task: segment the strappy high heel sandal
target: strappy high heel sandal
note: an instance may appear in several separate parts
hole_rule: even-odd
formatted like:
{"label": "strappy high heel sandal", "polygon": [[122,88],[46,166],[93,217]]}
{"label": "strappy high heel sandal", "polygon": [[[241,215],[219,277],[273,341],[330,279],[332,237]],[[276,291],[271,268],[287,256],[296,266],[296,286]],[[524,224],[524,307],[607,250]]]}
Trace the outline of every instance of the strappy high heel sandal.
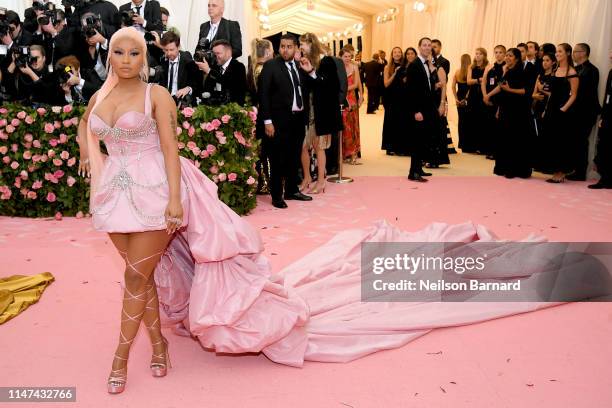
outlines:
{"label": "strappy high heel sandal", "polygon": [[[108,393],[113,394],[118,394],[124,391],[127,378],[127,364],[126,367],[121,369],[112,370],[107,382],[107,387]],[[115,354],[115,358],[128,361],[127,360]],[[122,374],[118,375],[117,372],[125,372]]]}
{"label": "strappy high heel sandal", "polygon": [[163,335],[161,340],[153,344],[154,346],[163,342],[165,345],[165,352],[159,355],[153,353],[153,356],[160,359],[164,359],[165,363],[151,363],[150,367],[152,372],[153,377],[163,377],[167,375],[167,371],[168,367],[172,368],[169,352],[169,344],[166,338]]}
{"label": "strappy high heel sandal", "polygon": [[326,181],[323,181],[323,185],[321,188],[318,180],[315,184],[314,188],[309,191],[309,194],[317,194],[324,193],[325,191],[326,185]]}

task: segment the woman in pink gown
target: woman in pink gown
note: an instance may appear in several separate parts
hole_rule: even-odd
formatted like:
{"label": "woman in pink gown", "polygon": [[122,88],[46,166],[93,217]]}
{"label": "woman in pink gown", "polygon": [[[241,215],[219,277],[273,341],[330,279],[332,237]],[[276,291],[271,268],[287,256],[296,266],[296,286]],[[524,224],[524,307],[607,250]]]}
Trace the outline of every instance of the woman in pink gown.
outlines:
{"label": "woman in pink gown", "polygon": [[[176,334],[195,337],[204,347],[225,353],[262,352],[274,362],[300,367],[304,361],[346,362],[380,350],[398,347],[436,328],[465,324],[537,309],[552,304],[531,302],[495,303],[443,303],[444,293],[427,302],[361,301],[361,243],[368,242],[461,242],[469,253],[471,243],[482,241],[498,242],[484,227],[469,223],[454,225],[435,223],[415,233],[403,232],[383,221],[365,229],[342,232],[327,243],[274,275],[264,255],[261,238],[253,227],[217,198],[217,186],[186,159],[179,158],[176,137],[176,106],[164,87],[146,85],[146,45],[141,34],[131,28],[123,28],[110,41],[109,77],[88,108],[79,127],[81,158],[80,170],[91,176],[91,211],[95,228],[108,233],[126,263],[124,295],[119,342],[108,381],[108,392],[122,392],[126,382],[129,350],[142,320],[149,331],[153,347],[151,366],[153,376],[165,376],[169,362],[167,342],[159,326],[171,327]],[[521,275],[528,281],[537,270],[523,271],[518,265],[515,270],[504,270],[504,274],[479,276],[492,280]],[[508,263],[508,242],[501,242],[490,252]],[[105,159],[100,152],[100,139],[106,146],[109,155]],[[521,252],[510,255],[520,258]]]}

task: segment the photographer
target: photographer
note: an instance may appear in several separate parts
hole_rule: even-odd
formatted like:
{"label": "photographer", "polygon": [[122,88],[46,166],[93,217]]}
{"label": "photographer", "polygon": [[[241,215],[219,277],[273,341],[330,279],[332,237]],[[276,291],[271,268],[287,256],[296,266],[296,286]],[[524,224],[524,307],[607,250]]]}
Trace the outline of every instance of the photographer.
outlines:
{"label": "photographer", "polygon": [[12,56],[12,60],[7,70],[10,75],[10,80],[15,81],[16,91],[14,99],[25,105],[34,104],[63,104],[63,100],[56,91],[56,82],[53,74],[50,74],[47,67],[44,47],[37,45],[33,45],[29,47],[19,47],[18,53],[14,52]]}
{"label": "photographer", "polygon": [[99,88],[106,79],[107,75],[106,64],[108,53],[108,38],[103,33],[103,24],[99,18],[91,13],[83,15],[82,26],[82,30],[84,34],[84,40],[80,41],[81,46],[78,54],[78,58],[82,67],[81,71],[83,77],[92,82]]}
{"label": "photographer", "polygon": [[108,39],[116,32],[120,25],[119,16],[119,12],[116,6],[111,2],[103,0],[62,0],[68,21],[69,26],[81,29],[83,18],[87,15],[92,14],[98,17],[100,21],[100,31],[105,33]]}
{"label": "photographer", "polygon": [[164,48],[165,59],[162,64],[163,70],[158,83],[168,89],[168,90],[179,106],[188,106],[193,104],[193,99],[198,93],[202,77],[190,53],[185,51],[180,51],[180,36],[170,30],[161,38],[161,44]]}
{"label": "photographer", "polygon": [[38,25],[33,35],[33,44],[41,45],[45,47],[47,58],[47,62],[54,67],[58,60],[74,52],[78,40],[79,30],[67,26],[64,12],[61,10],[54,10],[41,15],[38,19]]}
{"label": "photographer", "polygon": [[200,27],[198,46],[196,48],[196,52],[200,50],[207,51],[212,50],[212,43],[218,40],[227,40],[231,45],[233,51],[232,58],[239,58],[242,54],[242,37],[239,23],[236,21],[226,20],[223,16],[225,3],[224,0],[208,0],[208,13],[210,18],[209,22],[203,23]]}
{"label": "photographer", "polygon": [[161,10],[159,2],[155,0],[134,0],[129,3],[123,4],[119,9],[123,26],[134,26],[143,31],[162,31],[163,29]]}
{"label": "photographer", "polygon": [[32,44],[32,34],[29,32],[24,30],[19,15],[15,12],[11,10],[7,10],[3,21],[0,21],[0,36],[3,45],[10,49],[14,46],[28,46]]}
{"label": "photographer", "polygon": [[93,83],[82,78],[80,72],[80,62],[76,57],[71,55],[63,58],[58,61],[55,71],[57,74],[58,84],[64,96],[65,102],[69,104],[79,104],[86,105],[93,94],[97,91],[97,87]]}
{"label": "photographer", "polygon": [[25,30],[31,33],[35,33],[39,28],[39,24],[38,20],[40,16],[45,15],[46,12],[52,11],[56,9],[56,5],[50,0],[38,0],[32,2],[32,7],[27,8],[24,13],[24,19],[23,26]]}
{"label": "photographer", "polygon": [[243,64],[232,57],[232,45],[226,40],[217,40],[212,45],[212,50],[216,59],[216,65],[211,68],[206,58],[201,62],[196,62],[200,70],[204,72],[206,76],[204,87],[204,92],[213,95],[221,95],[225,100],[223,103],[235,102],[241,105],[245,103],[245,96],[247,87],[246,70]]}

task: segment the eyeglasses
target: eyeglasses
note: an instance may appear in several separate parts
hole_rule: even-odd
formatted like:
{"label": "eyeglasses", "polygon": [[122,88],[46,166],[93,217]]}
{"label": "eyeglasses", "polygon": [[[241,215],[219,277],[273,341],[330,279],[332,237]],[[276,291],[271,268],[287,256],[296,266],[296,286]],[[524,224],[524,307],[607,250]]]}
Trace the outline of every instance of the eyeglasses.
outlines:
{"label": "eyeglasses", "polygon": [[586,51],[582,50],[574,50],[573,53],[586,53]]}

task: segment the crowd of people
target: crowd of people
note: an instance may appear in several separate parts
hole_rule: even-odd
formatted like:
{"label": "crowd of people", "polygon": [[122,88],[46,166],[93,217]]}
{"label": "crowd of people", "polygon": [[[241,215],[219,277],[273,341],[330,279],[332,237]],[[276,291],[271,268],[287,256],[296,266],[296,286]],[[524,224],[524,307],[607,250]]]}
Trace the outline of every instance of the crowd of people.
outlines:
{"label": "crowd of people", "polygon": [[551,175],[548,183],[587,179],[589,136],[596,121],[601,127],[596,165],[602,179],[590,188],[611,188],[609,120],[610,79],[603,111],[598,98],[599,70],[589,61],[590,47],[586,45],[522,43],[509,49],[502,45],[494,47],[494,62],[490,63],[486,48],[477,48],[473,57],[462,54],[460,68],[451,74],[450,61],[442,56],[442,41],[423,37],[416,48],[392,48],[388,62],[385,51],[379,50],[369,62],[361,62],[361,55],[349,43],[336,55],[311,32],[296,38],[289,34],[282,36],[277,56],[270,40],[253,39],[248,69],[237,58],[242,55],[242,37],[239,22],[224,19],[224,0],[208,0],[209,21],[200,26],[198,43],[193,53],[182,49],[179,29],[167,26],[171,14],[155,0],[134,0],[117,8],[107,0],[62,0],[63,11],[50,0],[39,0],[25,12],[23,21],[16,12],[0,8],[0,99],[32,105],[86,104],[108,76],[106,64],[109,40],[117,29],[128,26],[140,31],[147,41],[149,73],[144,80],[167,87],[179,107],[249,101],[260,108],[256,136],[263,141],[258,164],[258,194],[271,194],[275,207],[287,208],[286,199],[311,201],[309,194],[325,193],[325,176],[337,173],[340,156],[346,164],[358,165],[361,155],[359,110],[364,100],[364,85],[368,92],[367,113],[375,113],[382,103],[385,112],[381,147],[390,155],[411,155],[410,181],[426,182],[431,174],[422,170],[450,164],[449,154],[455,153],[448,124],[448,82],[458,109],[459,148],[465,153],[482,154],[495,162],[495,175],[528,178],[534,169]]}
{"label": "crowd of people", "polygon": [[108,74],[106,65],[110,38],[120,27],[132,27],[142,33],[147,41],[149,70],[146,81],[167,87],[178,106],[215,105],[231,102],[244,103],[247,89],[245,66],[236,59],[242,55],[242,38],[239,23],[223,18],[224,0],[210,0],[208,7],[210,20],[200,26],[198,45],[192,53],[181,48],[181,38],[179,29],[167,27],[171,14],[155,0],[134,0],[118,7],[106,0],[62,0],[63,10],[50,0],[39,0],[26,10],[23,19],[14,11],[0,8],[0,97],[2,101],[34,105],[87,104],[92,95],[101,87]]}
{"label": "crowd of people", "polygon": [[610,74],[608,78],[603,108],[598,96],[599,70],[589,60],[591,50],[588,44],[542,44],[530,41],[509,49],[502,45],[494,47],[494,61],[490,64],[486,48],[476,48],[473,58],[468,54],[461,55],[460,66],[450,77],[450,62],[441,55],[441,40],[424,38],[419,41],[418,48],[409,47],[403,52],[400,47],[393,47],[389,63],[383,50],[374,54],[372,60],[361,65],[368,93],[368,113],[374,113],[382,101],[385,111],[382,144],[388,155],[412,155],[409,179],[425,183],[429,174],[422,170],[423,165],[433,168],[450,163],[447,155],[455,150],[448,143],[449,134],[447,118],[448,108],[446,89],[449,81],[457,105],[459,146],[463,153],[481,154],[495,161],[494,173],[499,176],[529,178],[534,170],[551,175],[546,181],[550,183],[561,183],[566,180],[585,181],[587,177],[590,133],[597,123],[599,133],[595,165],[602,178],[588,188],[612,188],[612,182],[609,168],[612,157],[610,150]]}

